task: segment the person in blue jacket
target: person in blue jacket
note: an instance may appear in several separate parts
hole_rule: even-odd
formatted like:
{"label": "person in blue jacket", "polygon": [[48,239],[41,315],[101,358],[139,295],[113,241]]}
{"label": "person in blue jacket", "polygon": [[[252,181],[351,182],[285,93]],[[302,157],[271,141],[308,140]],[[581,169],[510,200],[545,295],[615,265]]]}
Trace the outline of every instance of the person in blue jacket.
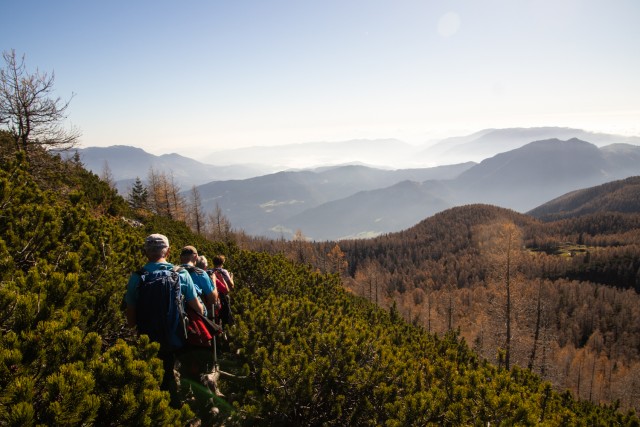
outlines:
{"label": "person in blue jacket", "polygon": [[205,270],[200,268],[195,265],[199,258],[197,250],[194,246],[185,246],[181,251],[180,258],[182,267],[186,269],[195,285],[199,296],[204,305],[204,313],[212,320],[214,316],[214,307],[218,302],[218,293],[209,276]]}
{"label": "person in blue jacket", "polygon": [[[170,251],[169,241],[167,237],[161,234],[152,234],[146,237],[143,249],[148,262],[141,268],[148,272],[165,269],[170,270],[174,268],[173,264],[167,261]],[[139,300],[138,287],[141,281],[140,273],[136,272],[130,275],[125,296],[127,324],[131,328],[135,328],[138,322],[136,314],[138,305],[145,303]],[[163,361],[164,373],[161,388],[165,390],[169,390],[172,396],[172,403],[176,404],[175,399],[177,388],[174,375],[174,369],[176,360],[174,351],[161,348],[157,356]],[[180,270],[179,275],[181,292],[184,297],[185,304],[189,306],[200,314],[204,313],[202,305],[197,297],[197,290],[187,270]],[[176,332],[175,343],[177,347],[181,345],[182,341]]]}

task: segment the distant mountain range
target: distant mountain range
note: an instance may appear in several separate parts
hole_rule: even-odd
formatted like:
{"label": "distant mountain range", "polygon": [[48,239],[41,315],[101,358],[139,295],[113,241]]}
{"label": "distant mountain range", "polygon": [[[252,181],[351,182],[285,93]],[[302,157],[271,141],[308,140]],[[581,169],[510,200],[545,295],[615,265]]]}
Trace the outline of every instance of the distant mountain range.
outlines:
{"label": "distant mountain range", "polygon": [[393,169],[414,166],[424,167],[426,163],[413,157],[423,148],[411,145],[396,139],[359,139],[354,140],[335,142],[317,142],[271,146],[262,146],[241,148],[221,151],[216,152],[205,158],[213,162],[227,164],[245,163],[270,164],[280,170],[308,168],[315,168],[323,166],[332,166],[357,163],[383,169]]}
{"label": "distant mountain range", "polygon": [[600,148],[587,142],[576,139],[565,141],[552,139],[532,142],[520,148],[499,154],[478,164],[468,163],[453,166],[449,169],[425,169],[420,172],[430,176],[425,179],[408,178],[401,181],[402,171],[397,171],[387,177],[398,180],[384,188],[382,182],[364,178],[384,171],[367,168],[338,168],[320,173],[311,171],[279,173],[240,181],[210,183],[199,187],[205,208],[210,209],[217,203],[235,227],[242,228],[250,234],[290,238],[298,230],[310,238],[317,240],[332,240],[357,237],[368,237],[408,228],[423,219],[450,207],[474,203],[486,203],[525,212],[570,191],[640,174],[640,155],[640,146],[618,144]]}
{"label": "distant mountain range", "polygon": [[588,132],[580,129],[556,127],[535,127],[527,128],[486,129],[467,136],[448,138],[442,140],[437,143],[426,148],[417,155],[418,158],[429,158],[437,159],[438,163],[445,164],[455,161],[474,161],[479,162],[500,153],[519,148],[533,141],[552,139],[568,140],[575,138],[589,142],[599,147],[620,143],[636,145],[640,145],[640,137],[634,136],[624,136],[600,133]]}
{"label": "distant mountain range", "polygon": [[[298,230],[311,239],[322,240],[372,236],[405,229],[434,214],[450,207],[473,203],[486,203],[525,212],[569,192],[640,174],[640,145],[640,138],[590,133],[575,128],[488,129],[466,137],[445,140],[429,148],[411,146],[396,140],[357,140],[340,143],[318,143],[248,148],[215,153],[215,160],[227,166],[217,166],[199,162],[176,154],[155,156],[133,147],[86,148],[79,151],[84,164],[98,175],[108,164],[122,194],[128,191],[126,186],[137,176],[145,179],[150,167],[171,171],[186,192],[193,184],[198,186],[205,209],[211,211],[218,205],[235,227],[253,235],[290,238]],[[393,168],[405,156],[413,157],[412,162],[422,165],[454,154],[473,158],[483,153],[494,153],[478,163],[468,162],[435,167]],[[319,162],[323,167],[275,172],[276,163],[266,161],[274,156],[279,157],[283,165],[301,157],[301,162]],[[533,136],[580,135],[591,140],[556,137],[525,141]],[[367,164],[378,162],[385,157],[385,167],[374,168]],[[260,159],[267,163],[249,165]],[[232,164],[235,159],[245,164]],[[331,160],[342,164],[331,165]]]}
{"label": "distant mountain range", "polygon": [[500,153],[513,150],[533,141],[552,139],[568,140],[574,138],[589,142],[599,147],[622,143],[640,146],[640,138],[588,132],[578,129],[554,127],[487,129],[467,136],[444,139],[434,144],[411,145],[395,139],[365,139],[336,142],[322,142],[241,148],[218,151],[195,160],[174,153],[156,156],[136,147],[120,145],[108,147],[90,147],[77,150],[85,166],[99,176],[107,163],[116,181],[131,182],[137,177],[144,179],[147,175],[150,167],[165,170],[172,170],[177,181],[185,188],[217,180],[244,179],[286,170],[314,169],[347,165],[359,165],[391,170],[429,167],[470,162],[479,162]]}
{"label": "distant mountain range", "polygon": [[209,182],[220,179],[242,179],[272,172],[273,169],[257,165],[213,165],[194,160],[174,153],[157,156],[135,147],[120,145],[106,147],[92,147],[76,149],[81,159],[86,168],[100,176],[105,169],[105,164],[108,166],[115,180],[120,193],[125,195],[128,191],[128,186],[138,177],[145,181],[150,169],[166,171],[172,171],[177,182],[181,183],[182,189],[188,189],[192,186]]}
{"label": "distant mountain range", "polygon": [[[397,185],[401,182],[421,182],[427,180],[445,180],[453,178],[474,165],[473,163],[420,169],[411,169],[390,171],[361,166],[345,166],[303,171],[288,171],[242,180],[220,181],[198,186],[204,210],[213,210],[217,203],[235,227],[241,228],[249,234],[291,238],[297,229],[301,228],[306,235],[315,236],[308,233],[306,226],[314,222],[313,217],[304,223],[303,227],[295,227],[295,222],[305,218],[304,214],[313,216],[319,213],[313,209],[331,209],[329,203],[347,199],[350,212],[340,212],[340,205],[335,214],[320,214],[322,219],[318,224],[322,229],[331,228],[342,229],[349,234],[355,229],[345,226],[350,220],[353,225],[364,224],[363,219],[358,217],[358,212],[367,211],[367,215],[377,215],[374,201],[367,210],[364,205],[355,206],[358,202],[353,202],[348,198],[355,197],[360,193]],[[398,200],[395,194],[392,199],[387,202],[390,207]],[[385,224],[394,221],[386,219]],[[327,235],[323,232],[317,235]]]}
{"label": "distant mountain range", "polygon": [[251,147],[218,151],[203,159],[218,164],[236,164],[249,163],[273,165],[278,170],[308,168],[317,167],[322,165],[331,166],[356,163],[384,169],[422,168],[431,166],[464,163],[469,161],[478,162],[500,153],[519,148],[532,141],[555,139],[567,140],[575,138],[590,142],[599,147],[619,143],[640,145],[640,137],[634,137],[588,132],[580,129],[559,127],[535,127],[527,128],[487,129],[465,136],[444,139],[435,143],[427,143],[420,145],[411,145],[396,139],[363,139],[335,142],[318,142],[272,146]]}

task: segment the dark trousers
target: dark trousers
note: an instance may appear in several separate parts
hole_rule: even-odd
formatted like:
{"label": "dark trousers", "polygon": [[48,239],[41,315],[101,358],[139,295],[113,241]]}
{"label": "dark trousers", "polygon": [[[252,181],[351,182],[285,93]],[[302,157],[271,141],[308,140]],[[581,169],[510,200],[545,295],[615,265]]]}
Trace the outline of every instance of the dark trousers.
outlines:
{"label": "dark trousers", "polygon": [[161,390],[169,391],[171,399],[171,406],[178,408],[180,405],[177,390],[178,392],[178,386],[175,378],[174,371],[176,360],[176,353],[173,351],[159,350],[158,356],[163,362],[164,373],[161,385]]}

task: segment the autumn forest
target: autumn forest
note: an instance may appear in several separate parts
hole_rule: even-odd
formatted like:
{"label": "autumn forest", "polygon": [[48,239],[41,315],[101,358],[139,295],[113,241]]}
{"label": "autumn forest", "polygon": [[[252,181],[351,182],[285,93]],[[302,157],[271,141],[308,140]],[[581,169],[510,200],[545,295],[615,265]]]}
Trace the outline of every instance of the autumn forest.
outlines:
{"label": "autumn forest", "polygon": [[292,259],[309,263],[321,269],[340,273],[351,292],[389,309],[398,310],[406,320],[432,333],[442,334],[457,329],[478,354],[490,361],[506,368],[516,365],[530,369],[555,385],[559,390],[568,389],[576,396],[594,402],[619,402],[624,407],[637,409],[640,401],[640,216],[636,213],[607,212],[547,222],[490,205],[471,205],[452,209],[427,219],[409,230],[372,239],[312,244],[301,239],[281,246],[262,242],[263,249],[286,251]]}

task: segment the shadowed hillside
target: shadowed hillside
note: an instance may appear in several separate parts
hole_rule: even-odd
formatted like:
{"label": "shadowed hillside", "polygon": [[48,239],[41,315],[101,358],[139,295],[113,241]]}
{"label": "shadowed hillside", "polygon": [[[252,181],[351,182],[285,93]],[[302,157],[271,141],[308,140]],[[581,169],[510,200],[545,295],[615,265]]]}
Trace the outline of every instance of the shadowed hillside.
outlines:
{"label": "shadowed hillside", "polygon": [[611,182],[598,186],[574,191],[550,201],[528,212],[528,214],[546,221],[575,217],[598,212],[612,212],[635,213],[640,212],[640,177],[636,176],[622,180]]}
{"label": "shadowed hillside", "polygon": [[485,160],[459,176],[452,185],[461,193],[460,198],[468,202],[481,203],[488,203],[521,211],[525,211],[558,195],[574,189],[595,185],[607,181],[605,156],[595,145],[575,139],[564,141],[552,139],[533,142],[518,149],[503,153]]}
{"label": "shadowed hillside", "polygon": [[[372,237],[382,234],[389,230],[393,230],[407,228],[423,218],[450,207],[448,189],[436,181],[428,181],[422,184],[414,181],[404,181],[384,189],[357,193],[347,198],[325,203],[314,209],[310,209],[283,221],[284,229],[290,233],[296,230],[305,230],[305,235],[313,239],[337,239]],[[361,230],[357,235],[349,235],[355,230]]]}

